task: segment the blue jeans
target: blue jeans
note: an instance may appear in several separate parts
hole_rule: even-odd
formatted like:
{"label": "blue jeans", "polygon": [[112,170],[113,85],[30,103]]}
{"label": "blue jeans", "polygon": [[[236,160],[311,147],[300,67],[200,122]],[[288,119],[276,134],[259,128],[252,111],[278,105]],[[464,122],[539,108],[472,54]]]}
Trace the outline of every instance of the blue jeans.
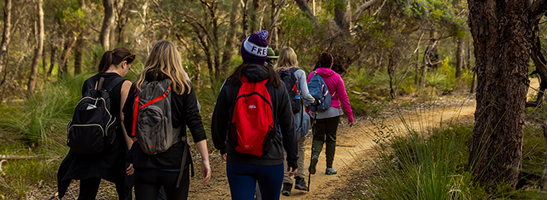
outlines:
{"label": "blue jeans", "polygon": [[227,168],[226,166],[228,180],[229,182],[232,199],[243,200],[252,200],[254,199],[256,183],[258,182],[262,198],[263,200],[274,199],[279,199],[280,192],[283,180],[284,170],[283,164],[271,166],[266,166],[236,163],[232,162],[227,162]]}

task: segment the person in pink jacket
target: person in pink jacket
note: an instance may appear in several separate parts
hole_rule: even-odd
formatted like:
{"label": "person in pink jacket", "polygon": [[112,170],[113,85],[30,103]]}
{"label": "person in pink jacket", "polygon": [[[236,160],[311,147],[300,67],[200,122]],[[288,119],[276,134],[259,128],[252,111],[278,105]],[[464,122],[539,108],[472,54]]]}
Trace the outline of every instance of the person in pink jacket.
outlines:
{"label": "person in pink jacket", "polygon": [[[329,110],[318,112],[315,116],[316,121],[315,134],[313,137],[312,152],[312,163],[309,170],[311,174],[315,174],[318,157],[321,152],[324,143],[326,142],[326,174],[330,175],[337,174],[337,170],[332,167],[335,153],[336,143],[336,134],[341,115],[343,115],[342,106],[348,118],[348,121],[350,128],[353,124],[353,114],[348,97],[346,92],[344,83],[340,75],[331,69],[333,63],[333,59],[332,55],[324,51],[320,56],[319,61],[319,67],[314,71],[323,78],[332,96],[332,99]],[[316,74],[313,72],[308,75],[307,83]]]}

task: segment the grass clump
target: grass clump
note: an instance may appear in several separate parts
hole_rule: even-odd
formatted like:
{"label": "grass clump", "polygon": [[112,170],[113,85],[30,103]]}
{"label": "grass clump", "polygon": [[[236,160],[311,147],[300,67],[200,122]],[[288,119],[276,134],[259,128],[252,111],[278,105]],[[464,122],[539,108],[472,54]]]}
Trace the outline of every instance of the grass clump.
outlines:
{"label": "grass clump", "polygon": [[439,128],[419,130],[420,125],[413,125],[411,121],[400,116],[403,127],[388,126],[381,120],[374,124],[377,130],[373,131],[373,140],[379,144],[374,148],[378,156],[373,160],[370,171],[374,174],[369,174],[365,180],[361,180],[362,183],[353,187],[358,191],[357,198],[363,199],[485,199],[490,196],[482,189],[474,185],[471,180],[472,176],[464,170],[467,163],[469,145],[468,141],[472,134],[473,126],[469,124],[456,124],[441,122]]}

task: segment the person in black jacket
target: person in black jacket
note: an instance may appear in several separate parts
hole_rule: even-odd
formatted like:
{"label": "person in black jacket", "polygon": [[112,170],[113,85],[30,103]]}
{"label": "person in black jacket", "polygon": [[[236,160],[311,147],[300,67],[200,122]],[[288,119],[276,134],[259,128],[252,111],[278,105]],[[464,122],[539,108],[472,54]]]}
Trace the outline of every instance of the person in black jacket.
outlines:
{"label": "person in black jacket", "polygon": [[[284,172],[283,161],[283,147],[287,153],[287,165],[291,176],[297,173],[297,161],[298,157],[297,148],[297,138],[295,132],[293,115],[288,93],[276,72],[272,68],[264,66],[267,53],[267,31],[260,31],[258,34],[254,33],[243,42],[241,49],[243,62],[225,82],[218,97],[214,111],[211,125],[213,141],[216,148],[220,150],[223,157],[227,162],[227,173],[232,199],[254,199],[255,185],[258,181],[261,194],[263,199],[279,199]],[[238,152],[231,137],[226,138],[229,133],[229,125],[235,115],[234,106],[237,95],[242,85],[242,80],[247,80],[251,82],[259,82],[269,79],[265,84],[270,98],[272,108],[274,124],[277,124],[281,132],[283,143],[281,143],[281,136],[276,131],[270,149],[259,156]]]}
{"label": "person in black jacket", "polygon": [[124,48],[117,48],[105,52],[98,67],[98,73],[85,81],[82,90],[82,95],[94,87],[100,78],[104,76],[104,81],[103,85],[115,84],[109,93],[110,99],[110,111],[112,116],[116,118],[116,135],[113,145],[97,154],[89,155],[74,154],[71,150],[61,164],[59,168],[57,176],[59,197],[63,197],[72,179],[80,180],[80,189],[78,197],[79,200],[88,199],[95,199],[101,179],[116,183],[116,190],[120,199],[125,199],[124,195],[125,179],[125,167],[126,145],[130,146],[132,143],[128,137],[124,137],[123,128],[120,122],[122,105],[124,105],[128,93],[131,86],[131,82],[123,78],[128,72],[135,57],[130,51]]}
{"label": "person in black jacket", "polygon": [[[199,111],[196,95],[192,85],[188,80],[182,66],[180,55],[173,43],[166,41],[159,41],[154,46],[145,64],[145,68],[138,78],[132,86],[129,92],[128,99],[123,109],[125,126],[129,135],[137,144],[133,145],[129,152],[128,161],[133,164],[135,178],[135,195],[136,199],[156,199],[161,186],[164,187],[167,199],[187,199],[189,187],[189,163],[192,163],[191,156],[187,156],[186,167],[181,171],[183,149],[188,145],[186,142],[179,142],[172,145],[167,151],[153,155],[145,154],[135,137],[137,135],[132,135],[133,125],[133,104],[135,101],[135,93],[142,89],[144,81],[159,81],[167,79],[171,79],[172,83],[171,103],[172,123],[174,132],[177,129],[184,138],[186,135],[186,127],[189,128],[195,142],[201,155],[201,167],[203,175],[203,179],[202,184],[207,183],[211,176],[211,171],[207,147],[206,136]],[[183,173],[183,180],[177,189],[176,184],[179,173]],[[133,169],[129,169],[130,174]]]}

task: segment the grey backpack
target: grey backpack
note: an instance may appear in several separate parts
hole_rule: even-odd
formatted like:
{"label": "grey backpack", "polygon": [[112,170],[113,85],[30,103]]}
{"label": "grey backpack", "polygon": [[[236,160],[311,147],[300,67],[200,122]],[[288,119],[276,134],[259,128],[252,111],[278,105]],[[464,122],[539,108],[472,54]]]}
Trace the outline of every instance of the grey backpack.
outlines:
{"label": "grey backpack", "polygon": [[169,78],[161,81],[143,82],[143,86],[140,92],[136,92],[133,113],[137,120],[133,120],[134,126],[132,135],[136,135],[143,152],[150,155],[153,155],[164,152],[177,142],[182,141],[180,135],[180,130],[173,129],[171,111],[171,86],[172,82]]}

